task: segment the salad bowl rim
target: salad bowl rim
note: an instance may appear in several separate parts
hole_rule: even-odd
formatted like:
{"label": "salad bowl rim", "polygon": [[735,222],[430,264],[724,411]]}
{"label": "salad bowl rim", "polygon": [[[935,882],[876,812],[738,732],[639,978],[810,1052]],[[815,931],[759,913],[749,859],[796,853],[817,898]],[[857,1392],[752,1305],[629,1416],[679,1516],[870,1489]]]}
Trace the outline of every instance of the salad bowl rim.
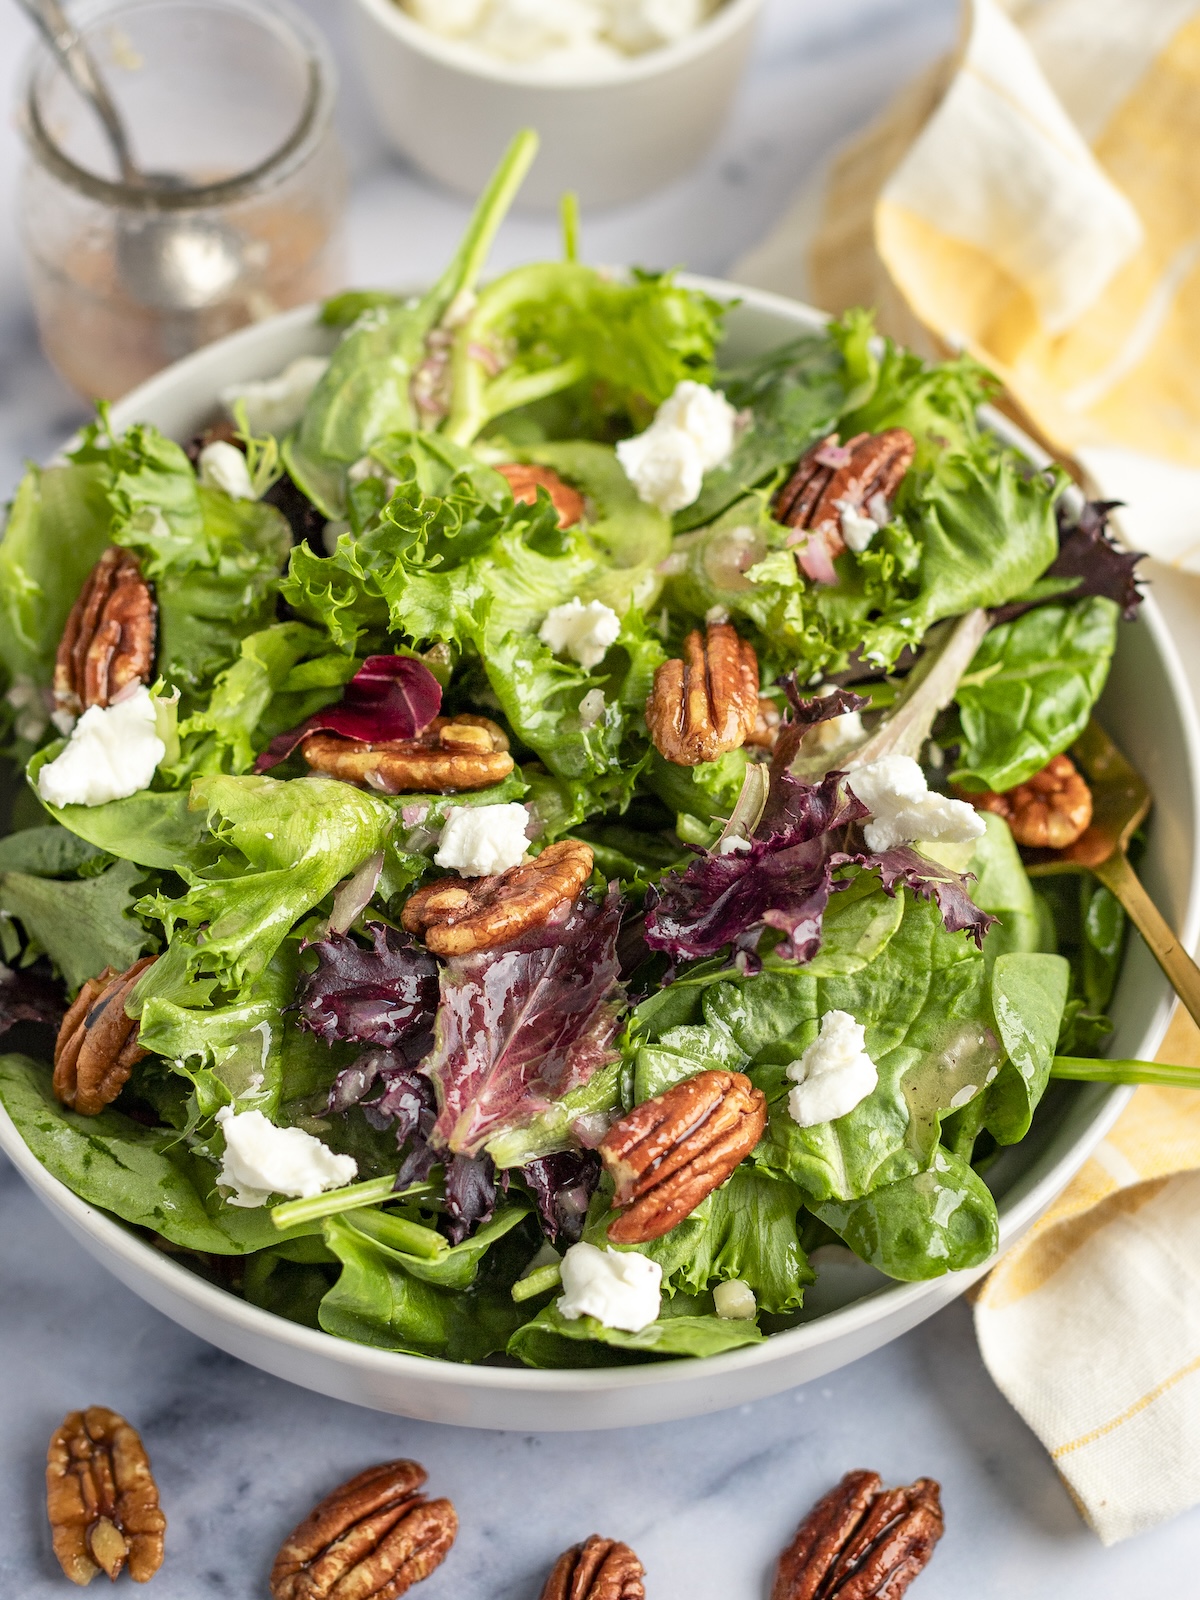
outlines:
{"label": "salad bowl rim", "polygon": [[[550,1369],[468,1364],[363,1345],[290,1321],[215,1286],[161,1252],[123,1223],[79,1197],[40,1163],[0,1104],[0,1147],[33,1190],[103,1262],[113,1256],[134,1273],[155,1279],[167,1296],[187,1302],[203,1319],[335,1365],[428,1389],[433,1384],[474,1391],[588,1395],[649,1389],[696,1380],[699,1368],[715,1385],[725,1376],[845,1339],[890,1318],[894,1338],[979,1280],[1052,1203],[1111,1128],[1133,1095],[1132,1088],[1092,1085],[1095,1108],[1086,1127],[1057,1161],[1013,1200],[999,1196],[1000,1252],[982,1266],[930,1280],[887,1283],[845,1306],[737,1349],[701,1359],[678,1358],[617,1367]],[[172,364],[112,405],[113,426],[123,429],[148,407],[192,389],[215,397],[222,383],[274,375],[240,359],[260,346],[269,353],[290,334],[294,347],[278,366],[304,353],[302,333],[316,328],[319,306],[310,303],[240,330]],[[1187,762],[1200,790],[1200,727],[1181,660],[1152,596],[1145,597],[1138,621],[1149,630],[1183,728]],[[681,284],[814,329],[828,321],[827,315],[794,299],[708,276],[679,274]],[[1193,852],[1181,938],[1192,949],[1200,933],[1200,800],[1195,800],[1191,820]],[[986,424],[1040,467],[1048,463],[1046,453],[1006,417],[984,407]],[[1171,996],[1165,995],[1141,1044],[1144,1055],[1157,1050],[1170,1018]],[[688,1414],[736,1403],[736,1397],[689,1408]]]}

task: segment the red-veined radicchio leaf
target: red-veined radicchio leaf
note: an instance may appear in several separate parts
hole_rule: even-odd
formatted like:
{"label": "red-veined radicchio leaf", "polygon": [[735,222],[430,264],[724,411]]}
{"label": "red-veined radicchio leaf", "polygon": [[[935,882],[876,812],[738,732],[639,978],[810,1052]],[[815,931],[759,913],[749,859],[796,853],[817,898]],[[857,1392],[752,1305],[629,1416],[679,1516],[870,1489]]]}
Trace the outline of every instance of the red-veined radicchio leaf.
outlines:
{"label": "red-veined radicchio leaf", "polygon": [[521,1175],[533,1196],[546,1238],[554,1244],[561,1236],[569,1245],[578,1242],[581,1237],[590,1199],[598,1184],[601,1173],[601,1160],[595,1150],[567,1150],[536,1159],[521,1169]]}
{"label": "red-veined radicchio leaf", "polygon": [[412,738],[431,723],[440,710],[442,690],[435,676],[422,662],[409,656],[369,656],[344,689],[341,701],[323,709],[296,728],[277,736],[257,759],[254,770],[262,774],[287,758],[306,735],[320,730],[351,739],[379,742]]}
{"label": "red-veined radicchio leaf", "polygon": [[948,932],[966,932],[981,948],[984,936],[997,919],[976,906],[970,896],[966,876],[924,856],[910,845],[901,845],[877,854],[867,854],[860,858],[866,868],[878,871],[885,891],[892,895],[904,886],[920,898],[935,900]]}
{"label": "red-veined radicchio leaf", "polygon": [[491,1217],[495,1209],[496,1191],[493,1162],[485,1155],[474,1158],[458,1153],[445,1162],[445,1201],[449,1221],[445,1230],[453,1244],[460,1243]]}
{"label": "red-veined radicchio leaf", "polygon": [[443,967],[434,1048],[422,1067],[435,1083],[440,1108],[432,1143],[457,1154],[474,1155],[500,1131],[520,1127],[567,1092],[586,1083],[595,1071],[617,1057],[612,1047],[620,1006],[616,944],[621,915],[620,897],[613,888],[603,902],[581,899],[562,922],[545,926],[505,947],[451,959]]}
{"label": "red-veined radicchio leaf", "polygon": [[10,969],[0,962],[0,1036],[21,1022],[46,1024],[56,1028],[61,1024],[66,1008],[61,985],[44,973],[28,969]]}
{"label": "red-veined radicchio leaf", "polygon": [[438,962],[430,953],[401,934],[379,924],[369,924],[374,948],[367,950],[348,935],[334,934],[310,946],[317,953],[318,969],[301,980],[297,993],[300,1025],[320,1035],[327,1042],[354,1040],[390,1049],[431,1029],[438,1000]]}

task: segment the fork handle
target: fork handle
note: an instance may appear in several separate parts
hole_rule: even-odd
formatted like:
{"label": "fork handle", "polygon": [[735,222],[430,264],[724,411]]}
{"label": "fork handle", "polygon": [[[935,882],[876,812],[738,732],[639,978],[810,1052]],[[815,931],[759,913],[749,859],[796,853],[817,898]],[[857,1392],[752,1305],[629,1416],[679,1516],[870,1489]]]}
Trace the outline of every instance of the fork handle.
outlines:
{"label": "fork handle", "polygon": [[1122,852],[1118,852],[1092,868],[1094,874],[1123,906],[1186,1009],[1200,1026],[1200,968],[1184,948],[1152,900]]}

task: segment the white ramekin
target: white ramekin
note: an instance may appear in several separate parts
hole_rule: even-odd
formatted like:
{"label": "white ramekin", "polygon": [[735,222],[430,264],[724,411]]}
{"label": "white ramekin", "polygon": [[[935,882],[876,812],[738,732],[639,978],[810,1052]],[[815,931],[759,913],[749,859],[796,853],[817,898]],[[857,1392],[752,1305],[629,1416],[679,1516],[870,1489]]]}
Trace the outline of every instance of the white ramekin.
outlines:
{"label": "white ramekin", "polygon": [[422,27],[393,0],[353,0],[352,25],[369,94],[385,135],[399,153],[440,181],[475,198],[512,135],[523,127],[535,127],[542,138],[541,152],[521,192],[520,203],[536,207],[554,206],[564,190],[575,190],[585,207],[605,207],[639,198],[678,178],[700,159],[720,132],[742,73],[762,0],[728,0],[700,29],[679,43],[631,60],[616,72],[550,82],[535,69],[492,61]]}

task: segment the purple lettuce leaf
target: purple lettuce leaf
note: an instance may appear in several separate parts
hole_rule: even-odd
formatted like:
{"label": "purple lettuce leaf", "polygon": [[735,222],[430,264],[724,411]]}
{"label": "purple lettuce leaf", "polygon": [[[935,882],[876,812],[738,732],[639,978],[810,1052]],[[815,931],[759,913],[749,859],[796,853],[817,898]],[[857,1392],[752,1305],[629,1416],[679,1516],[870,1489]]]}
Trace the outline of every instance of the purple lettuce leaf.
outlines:
{"label": "purple lettuce leaf", "polygon": [[789,715],[779,729],[771,760],[773,773],[785,773],[795,759],[804,736],[810,728],[845,713],[867,709],[871,700],[842,687],[826,695],[805,697],[801,695],[794,672],[778,680],[789,701]]}
{"label": "purple lettuce leaf", "polygon": [[0,1037],[18,1023],[41,1023],[57,1028],[65,1016],[66,1006],[61,985],[45,973],[29,969],[11,969],[0,963]]}
{"label": "purple lettuce leaf", "polygon": [[449,1221],[446,1231],[453,1245],[460,1243],[493,1216],[496,1200],[495,1170],[492,1160],[485,1155],[474,1158],[458,1153],[445,1162],[445,1200]]}
{"label": "purple lettuce leaf", "polygon": [[981,948],[985,934],[998,919],[977,907],[969,896],[968,881],[974,875],[958,873],[926,857],[909,845],[901,845],[881,853],[865,855],[859,859],[868,870],[878,870],[884,891],[893,895],[906,886],[917,897],[935,900],[948,932],[966,932]]}
{"label": "purple lettuce leaf", "polygon": [[646,942],[651,948],[668,953],[673,959],[698,959],[714,955],[729,944],[752,950],[765,925],[778,928],[787,935],[776,953],[799,962],[809,961],[819,948],[821,920],[830,895],[838,886],[833,879],[834,870],[855,858],[845,850],[844,835],[848,825],[867,817],[867,810],[845,786],[845,773],[828,773],[818,784],[806,785],[784,772],[775,775],[766,810],[755,834],[741,850],[699,856],[681,873],[668,874],[647,891]]}
{"label": "purple lettuce leaf", "polygon": [[1070,524],[1064,500],[1060,497],[1057,508],[1060,547],[1058,556],[1044,576],[1056,578],[1078,578],[1078,586],[1069,592],[1070,599],[1101,595],[1121,605],[1124,620],[1134,620],[1143,597],[1134,570],[1144,557],[1143,553],[1128,551],[1119,546],[1107,530],[1109,514],[1123,503],[1118,501],[1086,501],[1076,523]]}
{"label": "purple lettuce leaf", "polygon": [[590,1199],[599,1183],[602,1162],[594,1150],[567,1150],[536,1159],[521,1169],[521,1175],[534,1199],[545,1235],[552,1244],[561,1236],[567,1244],[577,1243],[581,1237]]}
{"label": "purple lettuce leaf", "polygon": [[435,957],[403,935],[380,924],[368,924],[374,948],[367,950],[347,934],[334,934],[309,946],[318,955],[317,969],[301,981],[297,994],[301,1025],[329,1041],[357,1041],[390,1050],[408,1039],[414,1043],[404,1054],[413,1060],[417,1036],[429,1034],[437,1007],[439,965]]}
{"label": "purple lettuce leaf", "polygon": [[616,945],[621,916],[620,896],[613,888],[602,903],[583,898],[562,922],[548,925],[505,947],[449,960],[443,969],[434,1048],[422,1067],[436,1086],[440,1110],[431,1142],[455,1154],[476,1155],[488,1140],[504,1130],[519,1128],[566,1093],[586,1083],[596,1070],[617,1057],[612,1047],[621,1003]]}
{"label": "purple lettuce leaf", "polygon": [[318,712],[296,728],[276,736],[258,758],[253,771],[263,774],[287,758],[307,734],[323,730],[350,739],[377,742],[412,738],[431,723],[441,708],[442,689],[433,673],[423,663],[411,656],[369,656],[343,690],[342,700]]}

